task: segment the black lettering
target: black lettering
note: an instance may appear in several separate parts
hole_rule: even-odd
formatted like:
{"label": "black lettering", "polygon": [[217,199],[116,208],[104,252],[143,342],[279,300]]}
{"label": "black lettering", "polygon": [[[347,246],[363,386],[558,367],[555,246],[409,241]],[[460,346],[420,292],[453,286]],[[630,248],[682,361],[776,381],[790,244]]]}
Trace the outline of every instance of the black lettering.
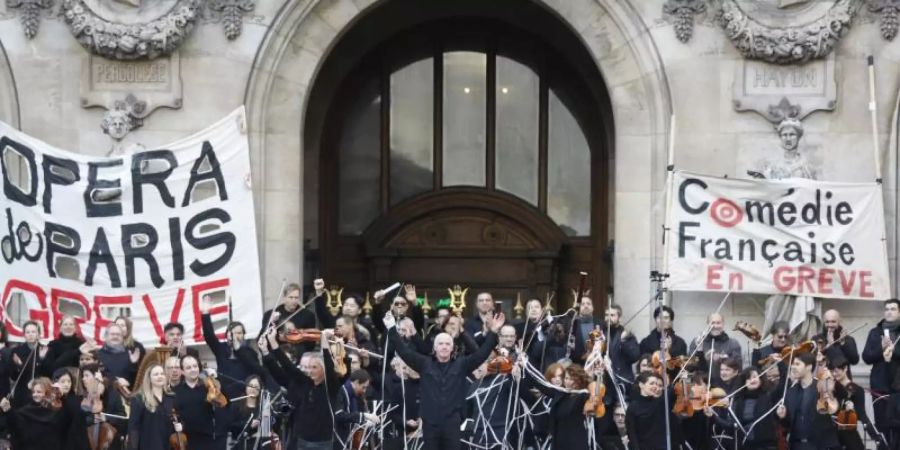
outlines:
{"label": "black lettering", "polygon": [[772,261],[776,259],[781,255],[776,251],[769,253],[769,248],[777,245],[776,241],[769,239],[767,239],[762,242],[761,247],[761,255],[764,259],[768,261],[770,268],[772,265]]}
{"label": "black lettering", "polygon": [[805,262],[803,257],[802,248],[799,242],[793,241],[788,241],[785,245],[785,250],[783,254],[785,261],[794,261]]}
{"label": "black lettering", "polygon": [[[177,161],[173,153],[169,150],[155,150],[135,154],[132,160],[131,173],[134,192],[133,193],[134,213],[139,214],[143,212],[143,185],[148,184],[154,186],[158,191],[162,201],[168,208],[174,208],[174,197],[171,195],[165,182],[166,178],[171,174],[177,165]],[[156,172],[144,173],[141,167],[149,167],[151,161],[164,161],[169,165],[166,170]]]}
{"label": "black lettering", "polygon": [[[63,158],[59,158],[45,154],[42,161],[44,190],[42,199],[44,212],[51,215],[52,193],[52,184],[65,185],[71,185],[80,179],[79,168],[77,162]],[[68,176],[59,172],[67,172]]]}
{"label": "black lettering", "polygon": [[[755,242],[751,239],[741,239],[739,242],[739,260],[743,261],[746,260],[751,261],[755,261]],[[746,252],[748,255],[744,256]],[[745,252],[745,248],[748,250]]]}
{"label": "black lettering", "polygon": [[732,258],[730,246],[730,242],[724,238],[719,238],[716,242],[717,248],[715,251],[715,258],[721,260],[731,260]]}
{"label": "black lettering", "polygon": [[[121,240],[124,256],[126,276],[126,283],[127,287],[135,287],[135,259],[143,259],[148,267],[151,280],[154,286],[158,288],[164,283],[159,271],[159,267],[152,253],[156,246],[158,241],[158,235],[155,229],[151,225],[144,223],[136,223],[130,224],[122,225],[122,233]],[[143,238],[144,242],[140,242]]]}
{"label": "black lettering", "polygon": [[[2,166],[4,195],[9,199],[25,206],[35,206],[37,202],[37,187],[38,183],[37,168],[34,151],[27,146],[5,136],[0,139],[0,166]],[[30,185],[30,191],[27,193],[23,192],[19,187],[12,183],[10,177],[10,169],[7,165],[7,160],[5,157],[6,151],[13,151],[21,156],[26,162],[29,175]]]}
{"label": "black lettering", "polygon": [[[55,255],[57,254],[75,257],[79,254],[81,241],[78,233],[75,229],[59,224],[47,221],[44,226],[44,239],[46,242],[46,258],[47,272],[50,277],[56,278],[55,265]],[[60,236],[71,241],[71,245],[66,245],[58,241]]]}
{"label": "black lettering", "polygon": [[834,250],[835,244],[831,242],[826,242],[822,244],[822,251],[826,255],[822,257],[822,262],[829,265],[834,264],[836,260],[836,256]]}
{"label": "black lettering", "polygon": [[195,259],[190,265],[191,270],[196,274],[202,276],[210,275],[218,271],[229,262],[235,249],[236,238],[233,233],[224,231],[197,236],[194,231],[205,221],[214,219],[223,224],[230,222],[231,217],[225,210],[218,208],[213,208],[202,212],[191,218],[185,226],[185,238],[190,245],[199,250],[208,249],[220,245],[226,246],[221,255],[212,261],[205,263]]}
{"label": "black lettering", "polygon": [[[102,168],[122,166],[123,162],[121,158],[107,161],[94,161],[88,162],[88,183],[84,195],[84,199],[87,217],[105,217],[120,216],[122,213],[121,196],[115,197],[115,191],[120,189],[121,183],[119,179],[112,180],[98,179],[98,171]],[[96,200],[102,198],[110,198],[97,204]]]}
{"label": "black lettering", "polygon": [[846,202],[841,202],[836,205],[835,210],[835,220],[839,223],[843,225],[847,225],[851,223],[853,219],[852,215],[853,213],[852,208],[850,204]]}
{"label": "black lettering", "polygon": [[115,260],[111,252],[106,234],[102,227],[98,227],[93,246],[90,253],[85,279],[85,285],[92,286],[96,270],[98,264],[105,264],[110,281],[110,286],[116,288],[121,287],[121,282]]}
{"label": "black lettering", "polygon": [[814,202],[808,203],[803,206],[801,216],[803,221],[808,224],[816,224],[821,225],[820,211],[821,193],[817,188]]}
{"label": "black lettering", "polygon": [[779,205],[778,210],[778,217],[780,222],[785,225],[789,226],[793,224],[796,220],[795,213],[796,215],[796,206],[791,202],[784,202]]}
{"label": "black lettering", "polygon": [[[189,182],[182,203],[182,207],[189,205],[193,190],[198,182],[210,179],[215,180],[220,200],[224,201],[228,199],[227,192],[225,186],[224,177],[221,171],[219,163],[212,146],[208,141],[204,141],[201,153],[192,167]],[[205,159],[208,163],[210,170],[200,174],[200,169]]]}
{"label": "black lettering", "polygon": [[[768,224],[773,227],[774,223],[774,207],[770,202],[747,201],[745,207],[748,219],[752,223],[754,220],[754,211],[756,212],[757,218],[757,222]],[[768,217],[764,216],[764,213]]]}
{"label": "black lettering", "polygon": [[852,247],[849,243],[842,243],[839,249],[839,253],[841,261],[846,265],[849,266],[853,264],[855,260],[854,251]]}
{"label": "black lettering", "polygon": [[708,208],[709,204],[708,202],[702,202],[700,206],[695,208],[688,205],[686,198],[686,189],[691,185],[697,185],[704,189],[705,189],[709,186],[704,181],[690,177],[682,182],[679,188],[679,202],[682,208],[687,212],[694,215],[701,214]]}
{"label": "black lettering", "polygon": [[183,248],[181,240],[180,219],[177,217],[173,217],[169,219],[169,226],[170,242],[172,250],[172,257],[173,279],[179,281],[184,279],[184,261]]}
{"label": "black lettering", "polygon": [[685,257],[685,246],[686,242],[696,240],[696,237],[691,235],[686,234],[686,229],[689,227],[699,227],[701,223],[697,222],[679,222],[679,231],[678,235],[679,239],[679,247],[678,254],[681,258]]}

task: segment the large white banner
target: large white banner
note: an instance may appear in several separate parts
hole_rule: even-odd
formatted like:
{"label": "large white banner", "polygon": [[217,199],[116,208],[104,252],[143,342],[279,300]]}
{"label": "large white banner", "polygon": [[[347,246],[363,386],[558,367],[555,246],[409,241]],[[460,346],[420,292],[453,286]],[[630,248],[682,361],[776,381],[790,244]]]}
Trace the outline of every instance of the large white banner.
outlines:
{"label": "large white banner", "polygon": [[802,179],[768,180],[724,179],[676,171],[669,206],[667,250],[669,263],[668,288],[681,291],[723,291],[770,294],[788,294],[832,298],[861,299],[884,299],[890,297],[890,283],[885,249],[882,192],[877,183],[834,183]]}
{"label": "large white banner", "polygon": [[241,131],[245,113],[242,107],[203,131],[169,145],[124,156],[106,158],[92,157],[58,149],[0,122],[0,147],[3,189],[0,198],[0,284],[3,288],[0,315],[12,338],[22,337],[21,323],[29,319],[42,323],[43,338],[55,337],[63,312],[74,312],[83,336],[102,342],[104,329],[122,308],[130,310],[135,338],[151,348],[163,341],[163,326],[171,321],[184,324],[187,344],[202,342],[199,305],[202,297],[209,294],[215,301],[211,315],[221,333],[231,305],[234,319],[243,321],[250,336],[260,329],[261,315],[260,285],[247,136]]}

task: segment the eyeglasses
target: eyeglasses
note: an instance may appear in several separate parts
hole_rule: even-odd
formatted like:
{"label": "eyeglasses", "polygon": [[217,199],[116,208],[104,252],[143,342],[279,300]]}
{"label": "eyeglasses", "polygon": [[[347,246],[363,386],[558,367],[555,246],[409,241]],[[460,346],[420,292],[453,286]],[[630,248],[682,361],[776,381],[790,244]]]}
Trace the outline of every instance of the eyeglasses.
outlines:
{"label": "eyeglasses", "polygon": [[405,302],[395,302],[394,301],[393,306],[403,307],[407,307],[409,305]]}

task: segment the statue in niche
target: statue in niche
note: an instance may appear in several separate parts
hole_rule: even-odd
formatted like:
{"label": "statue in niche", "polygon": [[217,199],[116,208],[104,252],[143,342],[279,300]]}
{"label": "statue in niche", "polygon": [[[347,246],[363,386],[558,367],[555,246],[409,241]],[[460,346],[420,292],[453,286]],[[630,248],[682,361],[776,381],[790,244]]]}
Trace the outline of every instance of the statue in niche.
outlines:
{"label": "statue in niche", "polygon": [[788,117],[783,120],[775,127],[779,137],[783,151],[780,158],[768,159],[761,162],[759,170],[755,171],[751,170],[746,173],[755,178],[774,179],[801,178],[817,180],[817,173],[801,150],[799,144],[804,132],[802,124],[799,120],[793,117]]}
{"label": "statue in niche", "polygon": [[[770,115],[782,118],[775,127],[781,143],[782,150],[780,158],[771,158],[761,161],[758,170],[748,170],[747,174],[755,178],[778,180],[796,178],[817,180],[817,173],[801,150],[799,145],[804,132],[802,122],[798,119],[799,107],[784,100],[776,106],[770,107]],[[789,324],[793,342],[805,341],[816,335],[821,327],[821,299],[808,296],[799,296],[776,294],[766,299],[763,330],[769,331],[776,322],[784,321]]]}

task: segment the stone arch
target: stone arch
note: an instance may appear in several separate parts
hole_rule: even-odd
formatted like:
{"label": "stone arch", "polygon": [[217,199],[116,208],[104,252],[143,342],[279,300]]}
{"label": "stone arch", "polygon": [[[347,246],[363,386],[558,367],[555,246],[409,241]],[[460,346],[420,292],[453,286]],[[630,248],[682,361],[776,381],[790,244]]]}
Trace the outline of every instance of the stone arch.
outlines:
{"label": "stone arch", "polygon": [[20,112],[18,100],[18,93],[11,65],[5,49],[1,41],[0,43],[0,94],[0,100],[0,119],[16,128],[20,128]]}
{"label": "stone arch", "polygon": [[[612,190],[610,236],[614,235],[620,249],[615,256],[616,266],[627,270],[616,270],[615,285],[632,291],[642,298],[648,284],[644,276],[655,263],[657,250],[653,231],[661,222],[658,205],[665,179],[666,149],[671,102],[665,71],[649,30],[630,0],[533,0],[568,24],[590,52],[609,90],[614,118],[614,135],[610,135]],[[260,239],[264,287],[278,286],[282,278],[298,278],[302,272],[302,242],[296,236],[303,236],[303,132],[311,86],[317,72],[340,37],[368,9],[378,4],[377,0],[288,0],[273,20],[256,56],[245,95],[255,184],[259,186],[256,201],[262,223]],[[291,167],[299,176],[285,177]]]}

